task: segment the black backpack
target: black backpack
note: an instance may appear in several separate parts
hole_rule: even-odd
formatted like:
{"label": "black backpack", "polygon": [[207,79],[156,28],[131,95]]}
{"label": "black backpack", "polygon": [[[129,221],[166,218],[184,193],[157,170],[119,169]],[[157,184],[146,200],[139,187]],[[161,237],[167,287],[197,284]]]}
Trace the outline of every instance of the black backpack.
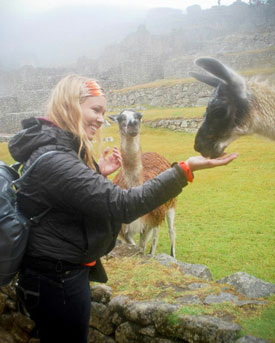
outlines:
{"label": "black backpack", "polygon": [[16,193],[19,189],[22,182],[40,160],[42,158],[49,155],[58,153],[60,151],[50,151],[43,154],[36,159],[21,177],[19,175],[18,170],[21,164],[17,163],[10,167],[0,160],[0,287],[6,285],[11,282],[16,274],[19,270],[27,244],[31,225],[38,224],[41,218],[47,214],[51,209],[50,207],[37,216],[27,219],[18,209],[16,199]]}

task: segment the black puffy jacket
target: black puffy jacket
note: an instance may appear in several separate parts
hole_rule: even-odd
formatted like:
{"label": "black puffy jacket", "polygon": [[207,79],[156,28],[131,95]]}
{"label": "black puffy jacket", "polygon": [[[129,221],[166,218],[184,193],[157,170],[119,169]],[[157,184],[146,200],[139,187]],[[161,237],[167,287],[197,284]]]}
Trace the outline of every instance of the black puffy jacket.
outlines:
{"label": "black puffy jacket", "polygon": [[29,217],[41,213],[48,208],[52,208],[36,227],[32,228],[27,249],[27,255],[38,257],[47,257],[64,260],[73,263],[86,263],[99,258],[107,253],[113,248],[122,223],[129,223],[164,203],[169,199],[178,195],[187,183],[184,173],[178,165],[169,169],[143,185],[126,190],[114,184],[98,172],[90,169],[83,161],[78,159],[77,153],[79,145],[77,139],[70,133],[53,126],[41,119],[31,118],[23,122],[23,129],[12,138],[9,143],[10,152],[14,159],[24,163],[25,168],[40,155],[47,151],[56,150],[62,151],[62,153],[48,156],[42,159],[26,179],[18,195],[18,205],[25,215]]}

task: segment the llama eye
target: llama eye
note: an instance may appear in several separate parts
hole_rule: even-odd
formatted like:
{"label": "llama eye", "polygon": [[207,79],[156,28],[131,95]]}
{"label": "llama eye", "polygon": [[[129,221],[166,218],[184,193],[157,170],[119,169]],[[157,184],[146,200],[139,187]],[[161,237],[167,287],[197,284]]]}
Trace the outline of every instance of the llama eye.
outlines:
{"label": "llama eye", "polygon": [[223,108],[216,108],[212,110],[211,113],[211,117],[215,118],[216,119],[222,119],[227,116],[227,110]]}
{"label": "llama eye", "polygon": [[220,109],[218,112],[219,117],[225,117],[227,114],[227,110],[225,109]]}

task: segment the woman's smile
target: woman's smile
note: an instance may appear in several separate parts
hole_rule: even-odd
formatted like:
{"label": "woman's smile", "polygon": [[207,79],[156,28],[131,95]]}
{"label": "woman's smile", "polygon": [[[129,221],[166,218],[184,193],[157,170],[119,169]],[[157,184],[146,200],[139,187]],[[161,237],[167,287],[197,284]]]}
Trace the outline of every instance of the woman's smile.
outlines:
{"label": "woman's smile", "polygon": [[101,127],[104,122],[104,116],[106,109],[106,98],[103,96],[93,96],[95,97],[90,96],[92,97],[87,97],[84,102],[80,104],[82,111],[82,120],[83,126],[89,140],[92,140],[97,130]]}

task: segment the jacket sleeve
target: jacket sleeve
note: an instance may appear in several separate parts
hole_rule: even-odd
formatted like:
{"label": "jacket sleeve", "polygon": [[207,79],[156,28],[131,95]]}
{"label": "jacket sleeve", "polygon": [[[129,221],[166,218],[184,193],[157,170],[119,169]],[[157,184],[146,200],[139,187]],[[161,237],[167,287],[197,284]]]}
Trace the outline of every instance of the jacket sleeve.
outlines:
{"label": "jacket sleeve", "polygon": [[[167,170],[147,182],[143,185],[126,190],[114,184],[109,180],[89,168],[81,161],[68,154],[64,153],[64,155],[54,155],[44,160],[36,167],[37,169],[33,176],[36,180],[31,181],[39,183],[40,195],[45,201],[60,210],[77,212],[90,217],[97,217],[113,219],[122,223],[128,223],[149,212],[179,194],[187,183],[187,181],[184,173],[178,165]],[[43,177],[38,179],[37,175],[43,175]]]}

